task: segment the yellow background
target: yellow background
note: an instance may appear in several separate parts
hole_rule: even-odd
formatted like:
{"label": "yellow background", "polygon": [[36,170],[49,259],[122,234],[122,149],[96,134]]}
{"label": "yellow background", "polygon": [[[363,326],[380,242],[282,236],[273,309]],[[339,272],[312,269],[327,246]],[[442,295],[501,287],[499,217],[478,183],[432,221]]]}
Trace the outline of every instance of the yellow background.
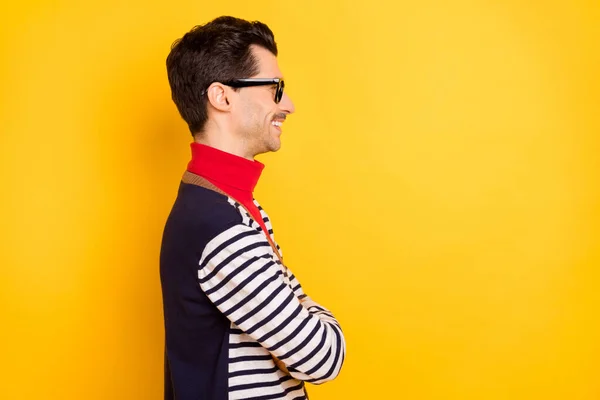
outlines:
{"label": "yellow background", "polygon": [[298,112],[285,123],[282,151],[258,158],[267,165],[256,195],[273,219],[286,259],[310,295],[334,311],[345,331],[349,356],[338,380],[310,389],[311,400],[348,399],[600,399],[599,247],[600,5],[595,1],[446,1],[284,2],[114,1],[4,1],[1,6],[0,164],[2,173],[0,279],[0,399],[162,399],[163,335],[158,259],[162,228],[189,156],[189,135],[171,100],[164,63],[172,42],[194,26],[226,13],[268,23],[280,47],[280,65]]}

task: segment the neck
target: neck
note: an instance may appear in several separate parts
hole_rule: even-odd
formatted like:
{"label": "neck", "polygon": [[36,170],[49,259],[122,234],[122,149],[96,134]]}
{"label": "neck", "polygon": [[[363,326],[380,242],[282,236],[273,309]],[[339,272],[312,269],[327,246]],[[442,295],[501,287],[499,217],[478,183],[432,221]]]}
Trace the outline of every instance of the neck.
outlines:
{"label": "neck", "polygon": [[234,136],[231,129],[222,129],[219,124],[206,122],[205,130],[201,133],[194,134],[194,141],[199,144],[205,145],[236,156],[244,158],[253,162],[255,154],[250,151],[247,141]]}

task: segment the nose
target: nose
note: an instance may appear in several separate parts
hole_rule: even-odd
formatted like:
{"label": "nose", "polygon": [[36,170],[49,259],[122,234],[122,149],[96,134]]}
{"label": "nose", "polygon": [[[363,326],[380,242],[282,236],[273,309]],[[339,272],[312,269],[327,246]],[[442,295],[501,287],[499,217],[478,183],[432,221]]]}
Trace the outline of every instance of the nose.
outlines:
{"label": "nose", "polygon": [[279,105],[282,110],[283,111],[289,114],[291,114],[295,112],[295,107],[290,97],[284,92],[281,100]]}

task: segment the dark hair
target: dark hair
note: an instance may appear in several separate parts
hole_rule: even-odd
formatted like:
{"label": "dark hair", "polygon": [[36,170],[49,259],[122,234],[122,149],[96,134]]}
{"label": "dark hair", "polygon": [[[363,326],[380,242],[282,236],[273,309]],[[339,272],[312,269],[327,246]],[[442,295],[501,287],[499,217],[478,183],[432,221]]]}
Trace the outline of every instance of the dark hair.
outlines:
{"label": "dark hair", "polygon": [[228,16],[222,16],[204,25],[199,25],[174,42],[166,61],[168,77],[172,93],[172,98],[180,114],[187,124],[192,135],[202,131],[207,120],[207,97],[202,93],[214,82],[222,82],[234,79],[251,77],[258,73],[258,64],[251,51],[251,45],[261,46],[277,56],[277,48],[273,33],[266,24],[256,21],[252,22]]}

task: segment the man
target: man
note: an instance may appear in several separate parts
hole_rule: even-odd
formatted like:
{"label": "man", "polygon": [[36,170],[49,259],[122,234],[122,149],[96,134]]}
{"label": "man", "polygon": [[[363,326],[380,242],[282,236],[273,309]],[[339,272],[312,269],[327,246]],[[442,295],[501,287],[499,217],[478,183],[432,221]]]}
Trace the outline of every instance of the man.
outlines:
{"label": "man", "polygon": [[339,374],[345,355],[345,342],[340,326],[331,313],[308,297],[291,271],[283,264],[269,218],[251,194],[265,165],[253,159],[258,154],[279,150],[282,125],[295,107],[284,91],[284,82],[276,60],[277,48],[271,31],[265,24],[228,17],[220,17],[202,26],[197,26],[175,43],[167,59],[167,69],[174,102],[193,135],[192,158],[183,177],[176,200],[165,226],[160,259],[166,338],[165,365],[165,399],[189,400],[210,399],[308,399],[303,382],[319,384],[333,379]]}

